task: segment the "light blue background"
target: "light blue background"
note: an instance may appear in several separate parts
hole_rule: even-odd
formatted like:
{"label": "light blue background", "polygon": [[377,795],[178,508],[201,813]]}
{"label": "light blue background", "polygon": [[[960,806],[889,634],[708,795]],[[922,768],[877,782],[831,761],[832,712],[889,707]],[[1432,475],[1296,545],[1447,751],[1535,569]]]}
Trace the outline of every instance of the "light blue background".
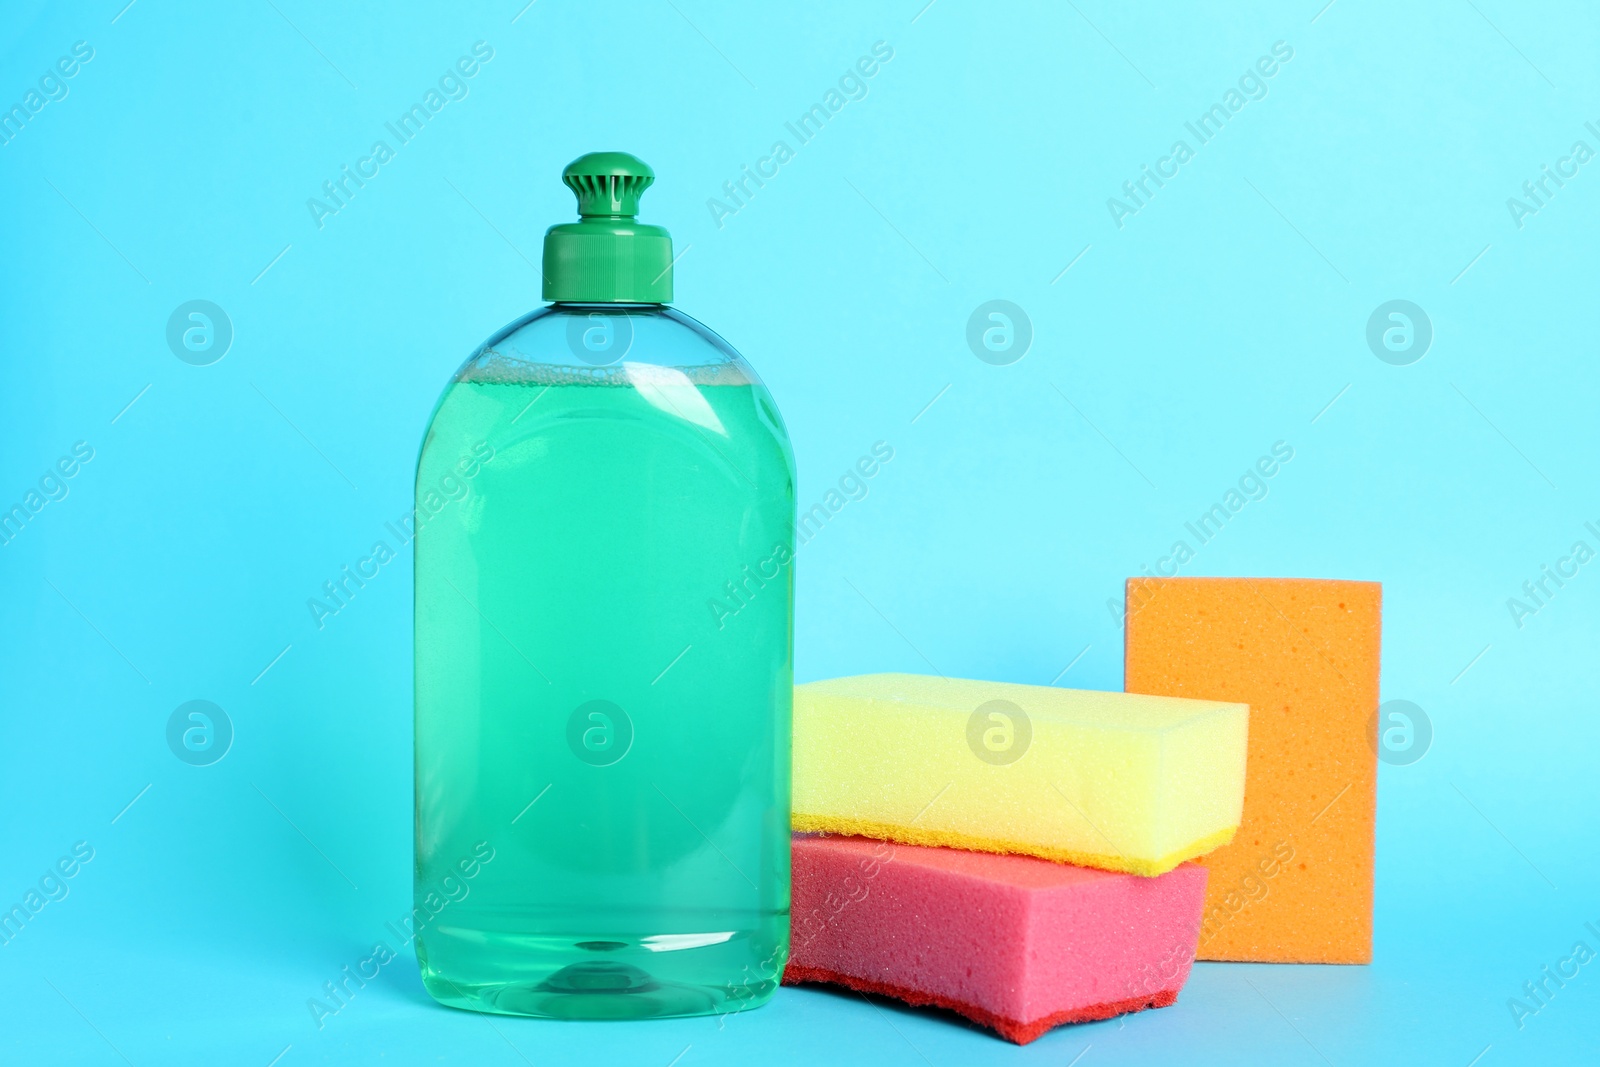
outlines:
{"label": "light blue background", "polygon": [[[9,908],[77,840],[96,856],[0,955],[1,1042],[7,1061],[92,1064],[667,1063],[1208,1063],[1573,1063],[1597,1056],[1600,963],[1591,963],[1519,1031],[1506,1002],[1600,925],[1595,705],[1600,563],[1591,563],[1519,629],[1505,603],[1580,538],[1597,548],[1595,256],[1600,162],[1591,162],[1519,229],[1505,203],[1600,122],[1600,14],[1580,2],[1310,0],[1197,4],[833,3],[784,7],[710,1],[433,3],[8,3],[0,62],[0,104],[10,107],[79,39],[95,56],[0,152],[5,252],[0,325],[0,505],[10,507],[79,439],[96,455],[0,554],[5,629],[0,647],[0,903]],[[1021,1051],[942,1016],[817,990],[786,990],[757,1014],[654,1024],[551,1024],[450,1012],[426,999],[408,953],[318,1031],[305,1004],[410,906],[410,554],[317,631],[305,602],[404,510],[422,426],[447,376],[478,341],[537,303],[540,235],[574,210],[558,169],[584,150],[615,147],[641,153],[661,175],[644,206],[678,240],[678,306],[724,334],[760,368],[790,424],[807,505],[881,439],[896,456],[799,556],[797,666],[800,679],[888,669],[1117,689],[1122,637],[1106,604],[1279,439],[1296,455],[1183,573],[1371,578],[1385,583],[1384,694],[1426,708],[1436,733],[1425,759],[1380,774],[1375,961],[1369,968],[1199,965],[1175,1008],[1053,1033]],[[321,230],[305,203],[480,39],[495,58]],[[1121,230],[1105,203],[1280,39],[1295,57]],[[720,230],[705,205],[881,39],[895,58]],[[163,736],[172,709],[192,698],[221,704],[237,729],[229,755],[205,769],[175,760]],[[169,314],[191,298],[225,307],[236,333],[227,357],[207,368],[179,362],[163,339]],[[1014,366],[980,362],[963,339],[970,312],[996,297],[1025,307],[1035,340]],[[1389,366],[1366,347],[1367,317],[1391,298],[1423,306],[1436,336],[1420,363]]]}

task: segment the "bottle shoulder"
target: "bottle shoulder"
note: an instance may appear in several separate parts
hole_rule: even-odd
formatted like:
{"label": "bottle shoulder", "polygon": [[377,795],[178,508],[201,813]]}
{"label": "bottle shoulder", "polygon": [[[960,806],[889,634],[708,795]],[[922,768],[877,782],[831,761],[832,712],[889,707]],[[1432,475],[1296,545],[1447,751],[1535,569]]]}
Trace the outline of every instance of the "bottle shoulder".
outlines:
{"label": "bottle shoulder", "polygon": [[666,305],[609,304],[551,304],[534,311],[497,332],[459,367],[455,381],[521,381],[557,383],[603,383],[613,379],[627,380],[631,367],[661,367],[679,370],[697,384],[762,384],[754,369],[726,340],[692,317]]}
{"label": "bottle shoulder", "polygon": [[471,442],[461,434],[488,436],[495,448],[552,433],[565,434],[584,421],[621,419],[636,426],[655,424],[669,434],[681,429],[699,447],[727,450],[741,441],[785,467],[792,483],[793,455],[786,426],[773,398],[748,362],[718,334],[691,317],[665,305],[601,305],[553,304],[539,309],[499,330],[464,362],[442,394],[424,436],[423,453],[434,443],[452,454]]}

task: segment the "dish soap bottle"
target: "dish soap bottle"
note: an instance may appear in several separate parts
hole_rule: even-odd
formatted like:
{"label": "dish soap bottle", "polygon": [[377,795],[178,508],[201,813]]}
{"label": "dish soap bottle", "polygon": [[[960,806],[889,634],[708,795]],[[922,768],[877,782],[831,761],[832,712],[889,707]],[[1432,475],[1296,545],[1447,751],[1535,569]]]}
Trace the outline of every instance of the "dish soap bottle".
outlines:
{"label": "dish soap bottle", "polygon": [[705,326],[673,309],[673,255],[668,231],[636,221],[640,197],[655,175],[638,157],[612,151],[581,156],[562,175],[577,197],[580,221],[553,226],[544,239],[544,306],[497,333],[459,368],[434,411],[417,466],[415,553],[415,946],[425,988],[442,1004],[488,1012],[564,1018],[639,1018],[719,1013],[759,1006],[775,992],[788,952],[795,481],[791,444],[772,398],[744,358]]}

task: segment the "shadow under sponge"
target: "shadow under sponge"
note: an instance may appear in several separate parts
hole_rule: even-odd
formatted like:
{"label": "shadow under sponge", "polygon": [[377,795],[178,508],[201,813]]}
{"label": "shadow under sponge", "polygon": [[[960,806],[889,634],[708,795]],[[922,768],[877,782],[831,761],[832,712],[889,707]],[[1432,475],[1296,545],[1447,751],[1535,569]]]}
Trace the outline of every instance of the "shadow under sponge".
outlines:
{"label": "shadow under sponge", "polygon": [[1190,863],[1154,878],[1077,867],[1029,857],[907,845],[862,838],[796,835],[793,842],[792,948],[783,983],[823,982],[952,1010],[1016,1043],[1025,1045],[1059,1024],[1097,1020],[1174,1002],[1192,967],[1206,880],[1205,869]]}

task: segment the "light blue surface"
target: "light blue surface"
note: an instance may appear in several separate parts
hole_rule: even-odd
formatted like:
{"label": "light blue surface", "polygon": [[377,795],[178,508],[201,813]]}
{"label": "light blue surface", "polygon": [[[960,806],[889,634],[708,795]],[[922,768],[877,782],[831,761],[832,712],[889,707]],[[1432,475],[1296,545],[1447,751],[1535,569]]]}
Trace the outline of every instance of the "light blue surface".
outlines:
{"label": "light blue surface", "polygon": [[[679,1063],[1055,1063],[1247,1063],[1578,1063],[1600,1052],[1600,963],[1587,965],[1519,1029],[1507,1003],[1581,941],[1600,951],[1596,692],[1600,563],[1587,563],[1519,626],[1506,602],[1580,540],[1600,550],[1594,272],[1600,163],[1591,160],[1519,225],[1506,201],[1582,141],[1600,151],[1600,15],[1579,2],[1145,4],[752,5],[689,0],[631,5],[196,3],[10,4],[0,54],[0,101],[9,107],[82,40],[94,53],[0,149],[6,253],[0,319],[0,506],[10,508],[81,440],[95,451],[0,553],[4,630],[0,651],[0,904],[10,907],[80,840],[95,854],[0,952],[6,1062],[109,1064]],[[433,1007],[406,952],[318,1030],[306,1005],[410,906],[410,553],[318,629],[305,603],[406,509],[419,434],[439,390],[475,343],[536,304],[542,229],[574,212],[558,170],[583,150],[637,151],[661,176],[646,205],[678,240],[678,306],[721,332],[759,367],[789,421],[808,507],[879,440],[895,457],[799,554],[798,677],[896,669],[1108,689],[1120,686],[1120,631],[1105,604],[1280,439],[1295,456],[1182,573],[1376,578],[1385,584],[1384,694],[1425,708],[1435,735],[1424,759],[1380,773],[1375,963],[1367,968],[1200,965],[1175,1008],[1053,1033],[1021,1051],[942,1016],[815,990],[788,991],[752,1015],[654,1024],[581,1025],[484,1018]],[[494,53],[321,229],[306,204],[481,40]],[[224,708],[235,734],[221,761],[192,767],[167,747],[168,717],[196,698]],[[967,347],[968,315],[993,298],[1024,307],[1034,335],[1021,361],[995,366]],[[1425,308],[1434,336],[1421,361],[1392,366],[1367,347],[1368,316],[1397,298]],[[167,346],[168,316],[196,298],[225,308],[234,336],[221,361],[196,367]],[[1205,145],[1185,129],[1281,40],[1294,52]],[[805,145],[785,130],[881,40],[894,52]],[[794,155],[720,228],[706,202],[781,138]],[[1194,155],[1119,229],[1106,202],[1183,138]]]}

